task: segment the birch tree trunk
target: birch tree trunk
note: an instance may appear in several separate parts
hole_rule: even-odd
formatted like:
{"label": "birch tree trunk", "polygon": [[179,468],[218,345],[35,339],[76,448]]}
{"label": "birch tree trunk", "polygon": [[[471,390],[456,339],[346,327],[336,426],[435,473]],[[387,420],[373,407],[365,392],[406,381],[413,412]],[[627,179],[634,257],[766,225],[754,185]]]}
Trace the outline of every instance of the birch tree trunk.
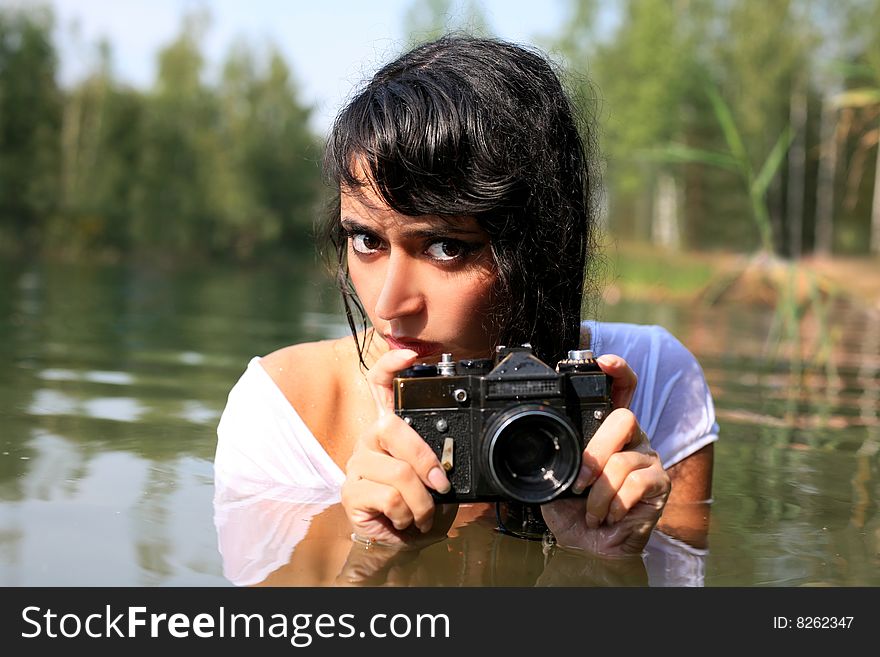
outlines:
{"label": "birch tree trunk", "polygon": [[653,211],[652,231],[652,241],[657,245],[673,251],[678,251],[681,243],[680,236],[678,212],[679,205],[678,198],[678,188],[675,178],[670,174],[663,172],[658,175]]}
{"label": "birch tree trunk", "polygon": [[870,249],[872,254],[880,254],[880,134],[878,134],[877,152],[875,163],[875,169],[872,204],[871,234],[870,241]]}
{"label": "birch tree trunk", "polygon": [[794,137],[788,155],[787,198],[787,215],[789,252],[792,259],[799,259],[802,253],[803,227],[804,219],[803,215],[805,178],[805,148],[807,113],[807,100],[802,77],[794,83],[790,100],[790,122]]}
{"label": "birch tree trunk", "polygon": [[821,155],[819,164],[817,186],[816,215],[815,219],[816,227],[815,250],[818,255],[825,257],[832,255],[833,239],[834,190],[837,164],[838,148],[836,132],[837,110],[832,99],[832,94],[828,94],[823,103],[820,132]]}

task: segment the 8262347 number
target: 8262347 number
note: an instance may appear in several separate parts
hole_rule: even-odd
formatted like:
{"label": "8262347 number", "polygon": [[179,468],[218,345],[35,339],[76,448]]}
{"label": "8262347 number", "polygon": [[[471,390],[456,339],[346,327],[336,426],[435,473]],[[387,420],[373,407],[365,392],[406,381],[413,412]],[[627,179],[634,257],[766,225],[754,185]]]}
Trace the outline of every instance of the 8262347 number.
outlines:
{"label": "8262347 number", "polygon": [[773,625],[774,629],[847,629],[851,628],[854,620],[854,616],[800,616],[793,618],[782,616],[775,616],[773,619]]}

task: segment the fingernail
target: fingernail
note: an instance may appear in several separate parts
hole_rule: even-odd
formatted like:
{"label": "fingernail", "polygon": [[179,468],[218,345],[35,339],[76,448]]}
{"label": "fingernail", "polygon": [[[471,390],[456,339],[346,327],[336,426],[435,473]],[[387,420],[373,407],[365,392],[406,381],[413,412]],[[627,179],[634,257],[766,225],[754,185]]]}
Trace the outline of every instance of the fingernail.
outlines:
{"label": "fingernail", "polygon": [[599,525],[599,519],[591,513],[587,512],[585,517],[585,521],[587,525],[590,529],[597,529]]}
{"label": "fingernail", "polygon": [[597,358],[596,361],[603,365],[610,366],[614,365],[616,362],[616,357],[609,355],[602,355]]}
{"label": "fingernail", "polygon": [[428,480],[433,488],[438,492],[442,494],[449,492],[451,485],[443,470],[439,467],[435,467],[428,473]]}
{"label": "fingernail", "polygon": [[424,534],[424,533],[428,533],[431,529],[433,524],[433,516],[431,515],[423,521],[419,527],[420,532]]}
{"label": "fingernail", "polygon": [[582,493],[586,488],[586,487],[592,483],[593,475],[591,469],[585,465],[582,465],[572,489],[573,492],[578,495]]}
{"label": "fingernail", "polygon": [[615,524],[626,514],[626,510],[619,505],[615,503],[609,510],[605,519],[605,523],[610,526],[612,526]]}

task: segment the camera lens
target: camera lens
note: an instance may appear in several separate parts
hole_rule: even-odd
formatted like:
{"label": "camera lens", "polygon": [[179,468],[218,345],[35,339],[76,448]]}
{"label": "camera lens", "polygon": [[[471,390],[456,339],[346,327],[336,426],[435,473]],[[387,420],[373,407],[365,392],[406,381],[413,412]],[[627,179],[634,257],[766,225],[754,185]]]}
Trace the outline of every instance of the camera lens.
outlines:
{"label": "camera lens", "polygon": [[580,443],[576,431],[567,417],[551,408],[536,404],[530,404],[513,407],[500,412],[487,427],[485,432],[489,470],[495,484],[504,494],[517,501],[540,504],[556,498],[571,485],[576,477],[581,462]]}

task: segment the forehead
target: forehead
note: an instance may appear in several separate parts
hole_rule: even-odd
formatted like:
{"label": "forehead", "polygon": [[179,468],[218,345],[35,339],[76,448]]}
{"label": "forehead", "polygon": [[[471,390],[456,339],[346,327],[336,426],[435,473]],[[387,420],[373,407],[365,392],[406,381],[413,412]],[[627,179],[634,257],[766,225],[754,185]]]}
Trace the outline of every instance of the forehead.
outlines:
{"label": "forehead", "polygon": [[356,190],[341,189],[340,194],[340,219],[343,223],[360,225],[380,229],[400,229],[439,232],[474,233],[486,234],[473,216],[405,215],[388,206],[371,185],[366,185]]}

